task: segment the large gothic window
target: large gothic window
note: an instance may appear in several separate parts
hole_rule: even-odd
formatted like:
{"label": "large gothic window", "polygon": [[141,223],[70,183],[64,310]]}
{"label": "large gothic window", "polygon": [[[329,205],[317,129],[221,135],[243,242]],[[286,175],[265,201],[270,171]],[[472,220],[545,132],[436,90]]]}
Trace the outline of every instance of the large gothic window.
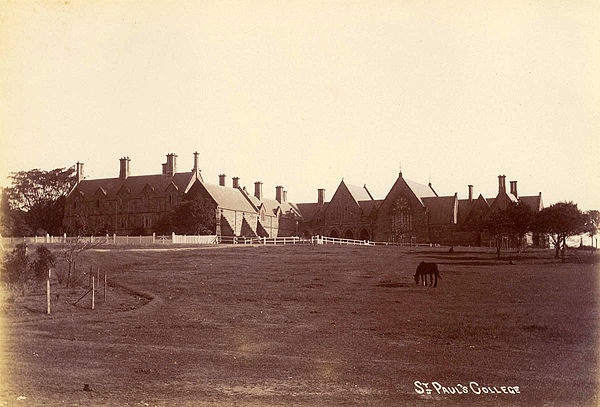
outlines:
{"label": "large gothic window", "polygon": [[412,215],[410,211],[410,207],[408,201],[405,197],[401,196],[394,201],[392,209],[392,230],[394,234],[399,234],[412,231]]}

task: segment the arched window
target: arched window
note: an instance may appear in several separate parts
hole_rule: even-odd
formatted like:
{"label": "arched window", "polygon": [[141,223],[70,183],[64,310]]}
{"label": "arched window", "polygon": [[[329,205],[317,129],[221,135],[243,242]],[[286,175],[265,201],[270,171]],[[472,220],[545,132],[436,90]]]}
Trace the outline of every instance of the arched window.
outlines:
{"label": "arched window", "polygon": [[392,231],[394,235],[400,235],[400,234],[412,231],[412,215],[410,211],[410,207],[408,201],[405,197],[401,196],[395,200],[392,209]]}

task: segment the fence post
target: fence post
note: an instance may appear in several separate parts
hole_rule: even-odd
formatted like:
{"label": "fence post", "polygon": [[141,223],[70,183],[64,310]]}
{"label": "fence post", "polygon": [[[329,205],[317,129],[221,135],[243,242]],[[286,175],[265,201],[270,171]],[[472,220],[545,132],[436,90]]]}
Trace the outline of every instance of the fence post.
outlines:
{"label": "fence post", "polygon": [[172,232],[172,242],[170,243],[175,243],[175,234],[176,233]]}
{"label": "fence post", "polygon": [[106,234],[106,244],[108,244],[109,240],[109,234]]}
{"label": "fence post", "polygon": [[155,244],[155,240],[156,236],[155,232],[153,232],[152,237],[152,244]]}
{"label": "fence post", "polygon": [[45,239],[46,240],[45,243],[49,243],[49,235],[47,232]]}
{"label": "fence post", "polygon": [[92,277],[92,287],[91,294],[92,292],[91,303],[91,309],[94,310],[95,308],[95,279],[93,275]]}
{"label": "fence post", "polygon": [[50,305],[50,285],[51,271],[49,268],[48,270],[47,289],[46,297],[47,303],[47,312],[48,316],[51,312]]}

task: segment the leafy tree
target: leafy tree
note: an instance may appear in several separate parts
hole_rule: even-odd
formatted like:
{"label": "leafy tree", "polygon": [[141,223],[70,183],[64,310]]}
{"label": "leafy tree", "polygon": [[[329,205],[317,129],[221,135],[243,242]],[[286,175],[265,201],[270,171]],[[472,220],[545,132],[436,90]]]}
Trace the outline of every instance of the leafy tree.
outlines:
{"label": "leafy tree", "polygon": [[532,230],[533,226],[534,213],[528,205],[520,201],[518,202],[511,202],[509,204],[504,212],[508,222],[508,232],[514,239],[517,243],[519,251],[520,251],[523,245],[523,240],[526,234]]}
{"label": "leafy tree", "polygon": [[214,208],[203,201],[195,200],[186,200],[174,208],[171,217],[171,223],[174,232],[180,234],[203,235],[215,233],[216,223]]}
{"label": "leafy tree", "polygon": [[64,212],[64,198],[76,183],[74,167],[66,168],[59,168],[48,171],[34,169],[27,171],[12,172],[9,177],[11,181],[11,186],[3,189],[2,200],[0,207],[2,221],[0,222],[1,232],[6,235],[30,235],[38,231],[56,234],[60,233],[62,229],[62,220]]}
{"label": "leafy tree", "polygon": [[502,242],[505,239],[509,238],[514,233],[511,220],[506,210],[495,210],[488,215],[481,223],[482,230],[488,233],[496,242],[496,247],[497,259],[500,259]]}
{"label": "leafy tree", "polygon": [[2,278],[3,281],[9,284],[15,284],[20,283],[25,284],[28,278],[29,266],[29,262],[27,252],[27,247],[25,243],[20,243],[10,252],[6,252],[4,256]]}
{"label": "leafy tree", "polygon": [[69,168],[59,168],[48,171],[34,169],[27,171],[12,172],[9,176],[12,184],[11,187],[6,188],[11,208],[28,211],[36,204],[53,201],[57,200],[60,196],[66,196],[76,182],[74,166]]}
{"label": "leafy tree", "polygon": [[41,280],[45,279],[48,275],[48,270],[54,267],[56,263],[56,258],[52,252],[45,246],[37,246],[35,251],[36,259],[30,263],[32,273],[32,277],[37,280]]}
{"label": "leafy tree", "polygon": [[577,235],[584,232],[585,221],[585,217],[574,202],[558,202],[544,209],[537,214],[535,221],[535,227],[538,232],[545,233],[549,235],[555,247],[555,258],[559,257],[561,248],[563,249],[562,256],[563,262],[566,248],[566,239],[571,236]]}
{"label": "leafy tree", "polygon": [[583,232],[589,235],[592,241],[591,245],[593,248],[593,238],[598,232],[600,228],[600,212],[597,210],[589,210],[584,213],[584,219]]}

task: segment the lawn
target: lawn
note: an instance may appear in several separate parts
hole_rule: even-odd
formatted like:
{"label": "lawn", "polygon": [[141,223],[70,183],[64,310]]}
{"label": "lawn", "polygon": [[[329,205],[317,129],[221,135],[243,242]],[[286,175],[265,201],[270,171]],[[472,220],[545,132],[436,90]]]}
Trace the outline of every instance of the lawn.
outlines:
{"label": "lawn", "polygon": [[[82,264],[92,263],[108,273],[111,282],[105,303],[100,296],[93,312],[86,299],[76,306],[68,304],[79,294],[66,292],[52,305],[56,311],[50,316],[43,315],[45,296],[33,294],[3,306],[0,404],[47,406],[61,405],[202,406],[241,405],[271,406],[438,405],[599,405],[598,322],[598,264],[554,262],[550,251],[530,251],[513,257],[513,263],[495,260],[493,251],[458,248],[453,255],[441,248],[298,246],[257,246],[155,250],[111,248],[87,252]],[[437,261],[442,274],[437,288],[416,286],[412,276],[419,261]],[[447,391],[418,394],[416,381],[444,385]],[[504,386],[518,387],[519,394],[491,394]],[[469,389],[467,394],[450,394],[461,385]]]}

